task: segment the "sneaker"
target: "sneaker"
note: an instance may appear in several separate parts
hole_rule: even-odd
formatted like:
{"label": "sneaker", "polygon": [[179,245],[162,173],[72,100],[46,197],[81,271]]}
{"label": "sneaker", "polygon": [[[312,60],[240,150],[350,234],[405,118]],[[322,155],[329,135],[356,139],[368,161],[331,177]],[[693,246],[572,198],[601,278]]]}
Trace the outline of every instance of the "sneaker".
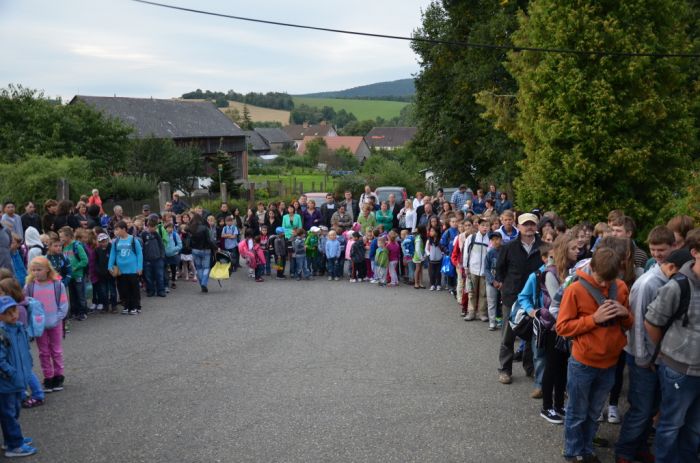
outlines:
{"label": "sneaker", "polygon": [[355,283],[358,281],[355,279],[350,279],[349,282],[351,283]]}
{"label": "sneaker", "polygon": [[91,303],[89,307],[90,308],[88,309],[93,311],[97,309],[97,305],[93,303]]}
{"label": "sneaker", "polygon": [[512,375],[506,372],[502,372],[500,373],[499,374],[498,381],[502,384],[511,384],[512,382]]}
{"label": "sneaker", "polygon": [[547,421],[553,424],[563,424],[564,419],[558,414],[556,412],[554,409],[545,410],[543,409],[539,415]]}
{"label": "sneaker", "polygon": [[431,285],[429,289],[430,291],[434,291],[436,290],[436,286],[432,285]]}
{"label": "sneaker", "polygon": [[464,318],[465,321],[472,321],[476,319],[476,317],[474,313],[468,313]]}
{"label": "sneaker", "polygon": [[167,297],[167,293],[169,292],[166,288],[166,292],[160,293],[157,294],[158,297]]}
{"label": "sneaker", "polygon": [[172,289],[176,289],[177,285],[176,287],[176,283],[172,282],[174,283],[171,283],[171,287]]}
{"label": "sneaker", "polygon": [[328,280],[329,281],[333,281],[333,277],[330,277],[329,275]]}
{"label": "sneaker", "polygon": [[129,314],[129,310],[125,308],[123,310],[122,308],[121,314],[123,315],[127,315]]}
{"label": "sneaker", "polygon": [[598,447],[605,448],[609,447],[610,443],[607,439],[596,436],[595,436],[592,441],[594,445]]}
{"label": "sneaker", "polygon": [[137,310],[133,309],[134,310],[129,310],[128,313],[130,315],[137,315]]}
{"label": "sneaker", "polygon": [[83,313],[79,315],[78,315],[76,319],[76,321],[84,321],[88,319],[87,314]]}
{"label": "sneaker", "polygon": [[256,282],[260,283],[265,281],[264,280],[263,278],[256,278],[255,281]]}
{"label": "sneaker", "polygon": [[481,316],[480,319],[483,322],[489,322],[489,320],[488,316]]}
{"label": "sneaker", "polygon": [[5,456],[9,458],[16,457],[23,457],[33,455],[37,453],[37,449],[26,444],[22,445],[22,446],[15,449],[10,449],[5,451]]}
{"label": "sneaker", "polygon": [[105,310],[104,309],[104,308],[103,304],[99,304],[96,306],[96,310],[99,311]]}
{"label": "sneaker", "polygon": [[610,405],[608,409],[608,422],[612,424],[619,424],[621,421],[619,415],[619,411],[617,406],[611,405]]}
{"label": "sneaker", "polygon": [[200,285],[201,289],[201,292],[204,293],[208,293],[208,287],[204,285]]}
{"label": "sneaker", "polygon": [[[23,442],[25,446],[26,445],[29,445],[33,443],[33,439],[30,437],[25,437]],[[3,449],[1,450],[7,450],[7,445],[4,443],[3,443],[1,448]]]}
{"label": "sneaker", "polygon": [[136,310],[137,314],[141,314],[142,313],[142,309],[141,308],[137,308]]}
{"label": "sneaker", "polygon": [[604,422],[605,420],[605,415],[604,410],[602,410],[599,417],[597,418],[597,422]]}
{"label": "sneaker", "polygon": [[65,377],[62,375],[57,375],[52,379],[53,381],[53,391],[62,391],[64,388],[64,383]]}
{"label": "sneaker", "polygon": [[334,277],[334,281],[338,281],[341,279],[338,277]]}
{"label": "sneaker", "polygon": [[[544,396],[543,395],[542,389],[538,388],[535,388],[530,395],[531,398],[536,399],[540,399]],[[551,408],[550,411],[552,411]]]}
{"label": "sneaker", "polygon": [[435,288],[436,291],[441,291],[442,289],[440,285],[437,285]]}
{"label": "sneaker", "polygon": [[[165,293],[170,293],[170,288],[168,287],[165,288]],[[159,295],[160,297],[160,294]]]}
{"label": "sneaker", "polygon": [[554,409],[557,414],[563,417],[567,416],[566,415],[566,412],[564,408],[556,407],[556,405]]}
{"label": "sneaker", "polygon": [[43,389],[45,393],[49,393],[53,392],[53,378],[45,378],[43,382]]}
{"label": "sneaker", "polygon": [[495,322],[491,322],[493,323],[489,323],[489,331],[496,331],[497,329]]}
{"label": "sneaker", "polygon": [[372,284],[377,284],[379,281],[375,279],[371,279],[370,282]]}
{"label": "sneaker", "polygon": [[521,350],[514,352],[513,362],[522,362],[523,358],[523,351]]}

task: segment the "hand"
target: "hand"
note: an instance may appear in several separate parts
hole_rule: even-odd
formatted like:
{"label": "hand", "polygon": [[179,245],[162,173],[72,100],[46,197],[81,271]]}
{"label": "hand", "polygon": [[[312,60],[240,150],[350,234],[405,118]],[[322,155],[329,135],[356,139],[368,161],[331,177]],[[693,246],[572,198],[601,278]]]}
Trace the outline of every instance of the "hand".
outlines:
{"label": "hand", "polygon": [[141,271],[143,270],[139,270],[138,272],[137,270],[137,275],[141,276],[143,272]]}
{"label": "hand", "polygon": [[623,305],[617,301],[611,300],[610,303],[615,307],[615,311],[616,317],[625,318],[629,316],[630,314],[629,310]]}
{"label": "hand", "polygon": [[534,309],[532,311],[531,309],[528,313],[529,316],[534,319],[536,316],[538,312],[538,310]]}
{"label": "hand", "polygon": [[493,284],[494,288],[500,290],[502,286],[502,283],[498,281],[494,281]]}
{"label": "hand", "polygon": [[602,305],[601,304],[593,315],[593,319],[596,324],[600,325],[616,317],[617,315],[617,309],[614,304],[610,301],[605,301]]}

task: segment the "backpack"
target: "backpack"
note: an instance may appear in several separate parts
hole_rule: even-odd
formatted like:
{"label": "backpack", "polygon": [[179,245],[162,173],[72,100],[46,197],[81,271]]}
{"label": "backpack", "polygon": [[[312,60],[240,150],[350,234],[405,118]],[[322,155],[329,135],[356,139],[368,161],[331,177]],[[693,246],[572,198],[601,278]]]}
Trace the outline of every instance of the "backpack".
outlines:
{"label": "backpack", "polygon": [[38,248],[41,250],[41,255],[46,257],[48,250],[45,246],[39,245],[34,245],[27,248],[27,254],[31,249]]}
{"label": "backpack", "polygon": [[663,339],[666,333],[676,321],[682,318],[682,326],[687,328],[689,321],[688,310],[689,310],[691,294],[690,283],[686,275],[678,273],[671,278],[680,286],[681,293],[678,307],[662,329],[662,334],[656,347],[650,363],[654,364],[660,352]]}
{"label": "backpack", "polygon": [[415,246],[414,237],[410,234],[407,238],[402,241],[401,246],[403,254],[406,257],[412,257],[415,251]]}
{"label": "backpack", "polygon": [[[34,282],[27,286],[27,297],[28,301],[27,310],[27,332],[30,337],[34,338],[39,337],[43,334],[45,327],[45,308],[41,302],[33,298]],[[54,280],[53,282],[56,305],[57,309],[60,307],[61,283],[62,282]]]}
{"label": "backpack", "polygon": [[[612,300],[616,300],[617,296],[617,279],[613,282],[616,284],[612,284],[609,289],[608,298],[604,297],[600,291],[596,288],[591,285],[588,281],[580,277],[577,281],[581,284],[594,299],[599,306],[603,304],[608,299]],[[606,321],[599,326],[605,326],[605,327],[614,325],[615,319]]]}

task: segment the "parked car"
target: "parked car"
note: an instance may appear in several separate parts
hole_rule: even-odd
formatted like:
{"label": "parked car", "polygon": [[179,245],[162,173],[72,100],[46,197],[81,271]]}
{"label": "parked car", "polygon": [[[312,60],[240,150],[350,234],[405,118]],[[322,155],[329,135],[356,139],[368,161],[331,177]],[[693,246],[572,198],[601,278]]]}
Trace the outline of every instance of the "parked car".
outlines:
{"label": "parked car", "polygon": [[399,203],[403,204],[407,198],[407,192],[404,187],[394,186],[382,186],[384,187],[379,187],[374,191],[377,197],[379,202],[385,201],[389,201],[389,195],[393,193],[396,199]]}
{"label": "parked car", "polygon": [[315,201],[316,207],[319,208],[324,204],[326,203],[326,197],[327,193],[325,192],[311,192],[309,193],[303,193],[307,196],[307,201],[311,199]]}

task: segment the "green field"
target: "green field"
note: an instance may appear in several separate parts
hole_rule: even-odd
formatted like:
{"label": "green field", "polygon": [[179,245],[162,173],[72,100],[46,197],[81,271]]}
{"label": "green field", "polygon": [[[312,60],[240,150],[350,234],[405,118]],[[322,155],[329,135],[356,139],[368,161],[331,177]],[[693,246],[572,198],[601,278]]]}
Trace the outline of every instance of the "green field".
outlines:
{"label": "green field", "polygon": [[324,186],[326,190],[335,184],[335,179],[330,175],[326,177],[325,174],[300,174],[278,175],[249,175],[249,182],[261,182],[266,181],[275,184],[280,181],[284,183],[288,189],[292,189],[294,185],[294,181],[296,178],[296,184],[298,188],[300,183],[303,183],[304,191],[311,191],[313,181],[315,189],[314,191],[319,191],[321,182],[327,183],[328,187]]}
{"label": "green field", "polygon": [[305,104],[319,108],[326,106],[332,107],[336,112],[343,109],[354,114],[358,120],[376,119],[376,117],[381,117],[387,120],[398,116],[402,108],[408,104],[405,102],[374,100],[339,99],[333,98],[320,98],[302,97],[294,96],[293,99],[295,105]]}

